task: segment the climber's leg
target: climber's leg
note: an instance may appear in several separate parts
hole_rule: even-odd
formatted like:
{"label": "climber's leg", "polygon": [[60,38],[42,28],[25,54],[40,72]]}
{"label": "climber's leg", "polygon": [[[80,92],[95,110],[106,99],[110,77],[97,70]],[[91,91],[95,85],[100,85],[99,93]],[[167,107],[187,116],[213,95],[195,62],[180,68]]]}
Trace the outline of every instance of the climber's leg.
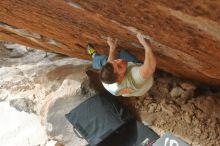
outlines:
{"label": "climber's leg", "polygon": [[[92,44],[88,44],[87,49],[86,49],[88,54],[91,55],[92,59],[93,59],[92,62],[92,67],[95,69],[100,70],[102,67],[103,66],[107,63],[107,56],[105,55],[101,55],[97,54]],[[124,59],[128,61],[129,62],[131,62],[140,63],[136,57],[132,55],[128,52],[124,50],[121,50],[119,53],[119,57],[120,59]]]}
{"label": "climber's leg", "polygon": [[96,53],[93,58],[92,63],[92,67],[95,69],[100,70],[102,67],[103,66],[107,63],[107,56],[105,55],[100,55]]}
{"label": "climber's leg", "polygon": [[103,66],[106,64],[107,60],[107,56],[103,55],[99,55],[94,48],[92,44],[89,43],[87,46],[86,50],[88,54],[92,57],[92,67],[95,69],[100,70],[102,67]]}
{"label": "climber's leg", "polygon": [[89,55],[93,58],[96,53],[96,52],[92,44],[89,43],[87,46],[86,50]]}
{"label": "climber's leg", "polygon": [[119,57],[120,59],[124,59],[128,61],[129,62],[131,62],[140,63],[136,57],[128,52],[124,50],[121,50],[119,53]]}
{"label": "climber's leg", "polygon": [[[103,66],[107,63],[107,56],[105,55],[100,55],[96,53],[97,54],[92,55],[94,56],[92,61],[92,65],[94,69],[96,69],[100,70],[102,67]],[[126,51],[125,50],[121,50],[119,54],[119,58],[122,59],[124,59],[130,62],[141,63],[137,58]]]}

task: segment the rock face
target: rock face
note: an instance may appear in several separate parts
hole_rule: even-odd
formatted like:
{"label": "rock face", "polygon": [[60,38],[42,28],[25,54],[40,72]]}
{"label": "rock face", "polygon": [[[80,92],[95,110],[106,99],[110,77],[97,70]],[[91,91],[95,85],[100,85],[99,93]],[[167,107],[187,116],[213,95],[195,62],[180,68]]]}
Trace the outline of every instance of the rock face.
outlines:
{"label": "rock face", "polygon": [[141,31],[152,46],[157,58],[158,68],[177,75],[190,79],[202,81],[211,84],[220,84],[220,5],[220,1],[205,1],[207,0],[196,1],[154,0],[155,1],[145,0],[139,0],[135,1],[131,0],[112,1],[102,0],[85,0],[81,1],[77,0],[67,0],[63,1],[55,0],[42,0],[38,1],[32,0],[4,0],[0,2],[0,39],[24,44],[36,48],[40,48],[65,54],[74,57],[85,59],[91,59],[86,54],[84,49],[88,42],[93,42],[99,52],[106,54],[108,53],[106,42],[106,37],[109,36],[119,39],[119,49],[127,49],[135,55],[142,61],[144,57],[143,54],[144,50],[140,45],[135,37],[136,31]]}

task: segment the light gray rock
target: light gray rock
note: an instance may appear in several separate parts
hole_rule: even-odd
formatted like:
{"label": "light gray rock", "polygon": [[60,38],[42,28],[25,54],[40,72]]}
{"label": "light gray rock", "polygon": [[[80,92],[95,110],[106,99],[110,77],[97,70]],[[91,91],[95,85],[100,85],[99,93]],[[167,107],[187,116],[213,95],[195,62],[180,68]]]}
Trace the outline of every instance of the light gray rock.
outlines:
{"label": "light gray rock", "polygon": [[[76,145],[81,146],[74,143],[75,135],[72,135],[72,127],[68,121],[64,117],[65,113],[69,112],[72,108],[80,103],[93,94],[89,89],[81,87],[88,84],[85,72],[91,62],[52,53],[47,53],[46,57],[44,51],[25,49],[27,47],[14,45],[8,46],[9,50],[2,45],[0,45],[0,56],[0,103],[4,104],[9,101],[10,107],[18,115],[24,115],[24,118],[14,117],[11,115],[7,119],[7,123],[10,128],[0,127],[0,138],[1,144],[8,145],[20,145],[25,146],[42,144],[40,145],[45,145],[49,139],[54,140],[59,140],[72,146]],[[24,123],[25,118],[33,118],[33,123],[31,129],[29,127],[32,120],[28,119],[28,124]],[[0,125],[4,125],[5,121],[0,119]],[[13,139],[15,144],[10,144],[10,139]],[[64,129],[65,121],[68,128]],[[13,125],[16,118],[16,127]],[[2,113],[7,109],[1,109]],[[22,132],[26,132],[26,135],[22,135]],[[12,52],[16,52],[18,53],[13,55]],[[4,143],[2,143],[1,139],[4,139]],[[38,134],[35,130],[39,130]],[[47,131],[49,135],[45,135]],[[47,123],[47,118],[50,119]],[[59,128],[55,127],[59,125]]]}
{"label": "light gray rock", "polygon": [[36,113],[35,109],[34,108],[35,104],[32,100],[24,98],[19,98],[21,99],[16,99],[10,100],[10,106],[14,107],[19,111],[24,111],[28,113]]}
{"label": "light gray rock", "polygon": [[61,143],[66,146],[71,146],[75,145],[80,146],[84,146],[88,143],[85,140],[77,137],[73,130],[73,126],[71,124],[65,117],[65,115],[69,113],[71,110],[75,108],[81,103],[87,99],[95,94],[95,91],[88,86],[89,84],[87,80],[85,80],[85,81],[75,95],[67,97],[68,98],[60,98],[55,101],[49,108],[46,117],[47,115],[47,125],[46,123],[48,136],[55,139]]}
{"label": "light gray rock", "polygon": [[11,58],[18,58],[23,56],[27,53],[28,53],[27,47],[17,44],[7,44],[3,45],[8,49],[11,50],[10,54],[9,54]]}

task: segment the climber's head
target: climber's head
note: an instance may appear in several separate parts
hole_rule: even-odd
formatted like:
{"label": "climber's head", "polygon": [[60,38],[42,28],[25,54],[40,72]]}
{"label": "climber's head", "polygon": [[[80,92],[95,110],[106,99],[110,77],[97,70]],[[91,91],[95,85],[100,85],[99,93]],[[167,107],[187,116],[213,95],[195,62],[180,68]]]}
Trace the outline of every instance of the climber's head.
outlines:
{"label": "climber's head", "polygon": [[101,70],[100,77],[101,81],[105,83],[110,84],[117,82],[121,83],[120,82],[123,80],[124,75],[126,71],[127,65],[127,61],[122,59],[116,59],[116,60],[108,62],[107,64],[103,66]]}

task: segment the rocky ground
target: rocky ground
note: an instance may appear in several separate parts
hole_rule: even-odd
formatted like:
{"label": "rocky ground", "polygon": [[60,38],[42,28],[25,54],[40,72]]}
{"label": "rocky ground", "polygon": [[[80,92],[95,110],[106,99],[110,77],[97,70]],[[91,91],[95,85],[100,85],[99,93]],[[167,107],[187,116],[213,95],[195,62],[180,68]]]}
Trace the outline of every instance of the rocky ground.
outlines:
{"label": "rocky ground", "polygon": [[[40,144],[40,146],[45,146],[46,144],[55,143],[50,140],[56,140],[63,144],[71,146],[77,143],[77,146],[84,146],[85,142],[74,138],[72,131],[72,126],[66,120],[63,115],[69,111],[74,106],[85,100],[78,95],[80,88],[81,94],[89,96],[91,92],[87,90],[88,86],[88,79],[85,80],[85,71],[89,63],[79,60],[60,55],[40,51],[36,51],[30,48],[22,47],[19,49],[6,49],[1,43],[0,52],[0,104],[4,104],[5,109],[0,111],[2,112],[0,120],[1,125],[0,140],[1,144],[7,145],[14,135],[21,135],[22,131],[26,131],[25,126],[29,123],[38,125],[41,132],[37,133],[33,131],[18,138],[27,141],[21,145],[27,146]],[[215,146],[220,145],[220,87],[211,87],[200,83],[196,83],[173,76],[161,71],[157,71],[155,75],[155,82],[152,88],[146,96],[130,98],[119,97],[119,100],[129,107],[133,111],[137,118],[155,130],[160,136],[167,132],[171,132],[193,146]],[[27,121],[19,122],[23,120],[14,119],[13,115],[7,117],[6,103],[7,105],[7,110],[9,106],[16,110],[17,117],[29,117],[24,119],[28,119]],[[17,125],[14,130],[8,131],[6,127],[11,127],[5,123],[7,119],[10,124],[14,123],[9,121],[17,120],[21,125]],[[96,74],[91,74],[94,80]],[[43,131],[46,127],[46,132]],[[33,123],[32,119],[35,119]]]}
{"label": "rocky ground", "polygon": [[171,132],[180,137],[191,145],[196,146],[215,146],[220,145],[220,87],[211,87],[203,84],[197,83],[193,83],[190,81],[178,78],[161,71],[157,71],[155,75],[155,82],[152,88],[147,95],[142,97],[137,98],[120,98],[124,103],[129,106],[132,111],[134,111],[137,117],[146,124],[153,128],[156,132],[162,135],[166,132]]}

